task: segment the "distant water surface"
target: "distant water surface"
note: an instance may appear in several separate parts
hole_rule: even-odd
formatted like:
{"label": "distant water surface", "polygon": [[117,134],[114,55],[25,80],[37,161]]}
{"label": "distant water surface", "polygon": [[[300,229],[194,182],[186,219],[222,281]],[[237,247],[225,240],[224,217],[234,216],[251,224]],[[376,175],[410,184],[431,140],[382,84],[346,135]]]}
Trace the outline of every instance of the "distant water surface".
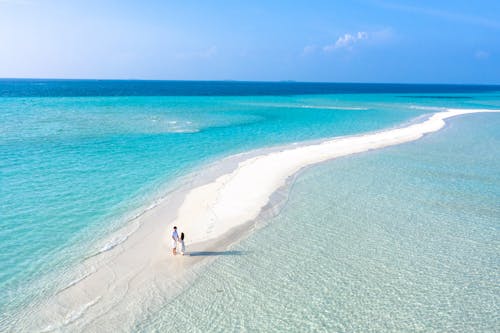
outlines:
{"label": "distant water surface", "polygon": [[499,85],[491,85],[396,84],[356,83],[323,83],[287,81],[279,82],[227,81],[166,81],[144,80],[68,80],[46,79],[0,79],[0,95],[5,97],[64,96],[80,97],[85,96],[260,96],[264,95],[273,96],[279,96],[313,94],[317,95],[332,94],[388,93],[427,94],[474,93],[491,92],[499,92]]}

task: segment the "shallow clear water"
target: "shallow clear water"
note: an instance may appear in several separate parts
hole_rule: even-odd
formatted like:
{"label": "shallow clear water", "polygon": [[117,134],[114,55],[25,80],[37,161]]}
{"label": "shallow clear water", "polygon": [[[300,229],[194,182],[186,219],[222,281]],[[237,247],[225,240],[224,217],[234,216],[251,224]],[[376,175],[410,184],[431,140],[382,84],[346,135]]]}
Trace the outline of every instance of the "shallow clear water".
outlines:
{"label": "shallow clear water", "polygon": [[330,332],[431,331],[492,332],[500,328],[500,205],[500,116],[479,114],[451,120],[451,125],[416,142],[344,158],[311,168],[298,177],[290,193],[289,199],[281,214],[262,224],[259,230],[203,271],[189,288],[175,299],[166,301],[162,309],[151,314],[137,324],[136,331],[177,331],[179,327],[189,332],[235,331],[319,331]]}
{"label": "shallow clear water", "polygon": [[[147,82],[141,83],[86,81],[19,81],[0,80],[0,289],[0,329],[9,324],[9,319],[25,304],[39,301],[73,279],[72,268],[84,258],[101,250],[108,234],[163,195],[189,172],[221,157],[261,147],[327,137],[355,134],[395,126],[442,107],[499,107],[500,95],[490,87],[483,92],[481,87],[447,87],[423,86],[417,89],[405,86],[335,86],[334,92],[349,92],[349,94],[321,94],[330,91],[323,86],[306,85],[307,89],[299,85],[249,83],[243,86],[215,83],[179,83],[180,88],[173,82],[162,88],[162,83]],[[306,90],[314,95],[299,95]],[[177,94],[205,96],[172,96]],[[268,96],[270,92],[277,92],[276,96]]]}

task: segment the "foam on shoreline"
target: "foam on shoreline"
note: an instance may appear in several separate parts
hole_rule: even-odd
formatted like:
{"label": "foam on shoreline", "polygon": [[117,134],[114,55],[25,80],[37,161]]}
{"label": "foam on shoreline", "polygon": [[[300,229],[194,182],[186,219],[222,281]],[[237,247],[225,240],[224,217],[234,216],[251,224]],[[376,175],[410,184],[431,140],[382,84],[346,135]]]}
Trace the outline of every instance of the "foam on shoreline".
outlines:
{"label": "foam on shoreline", "polygon": [[229,245],[242,238],[269,202],[272,195],[303,168],[335,158],[417,140],[426,134],[437,131],[445,125],[445,119],[456,116],[482,112],[500,112],[500,110],[476,109],[449,109],[432,115],[424,121],[403,127],[362,135],[329,139],[314,143],[266,149],[233,156],[222,161],[218,165],[203,172],[191,183],[170,194],[156,206],[138,217],[140,227],[121,241],[115,243],[105,251],[89,258],[83,264],[89,274],[61,290],[51,299],[33,309],[27,309],[21,330],[68,330],[87,331],[130,330],[134,322],[134,314],[143,315],[147,308],[157,307],[183,289],[196,275],[201,264],[214,259],[216,255],[171,256],[169,232],[174,224],[187,235],[188,252],[197,253],[222,253]]}

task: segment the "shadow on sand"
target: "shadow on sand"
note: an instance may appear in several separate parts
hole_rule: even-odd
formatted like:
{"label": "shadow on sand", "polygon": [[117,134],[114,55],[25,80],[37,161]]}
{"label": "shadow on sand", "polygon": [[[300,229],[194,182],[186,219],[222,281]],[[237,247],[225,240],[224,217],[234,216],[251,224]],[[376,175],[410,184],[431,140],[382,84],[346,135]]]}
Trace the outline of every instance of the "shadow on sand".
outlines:
{"label": "shadow on sand", "polygon": [[197,251],[187,254],[190,256],[198,257],[199,256],[225,256],[230,255],[232,256],[243,255],[246,253],[243,251]]}

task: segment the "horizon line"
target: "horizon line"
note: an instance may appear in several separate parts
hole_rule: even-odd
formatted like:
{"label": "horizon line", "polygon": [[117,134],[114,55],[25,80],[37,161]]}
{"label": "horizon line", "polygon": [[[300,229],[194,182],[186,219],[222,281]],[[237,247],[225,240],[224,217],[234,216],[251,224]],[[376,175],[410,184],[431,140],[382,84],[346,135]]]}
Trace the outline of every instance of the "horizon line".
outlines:
{"label": "horizon line", "polygon": [[225,82],[248,83],[295,83],[318,84],[362,84],[385,85],[443,85],[466,86],[500,86],[500,83],[444,83],[408,82],[373,82],[351,81],[311,81],[289,80],[246,80],[224,79],[212,79],[214,80],[206,79],[152,79],[130,78],[126,79],[120,78],[61,78],[55,77],[51,78],[43,77],[0,77],[0,81],[13,80],[42,80],[65,81],[138,81],[161,82]]}

